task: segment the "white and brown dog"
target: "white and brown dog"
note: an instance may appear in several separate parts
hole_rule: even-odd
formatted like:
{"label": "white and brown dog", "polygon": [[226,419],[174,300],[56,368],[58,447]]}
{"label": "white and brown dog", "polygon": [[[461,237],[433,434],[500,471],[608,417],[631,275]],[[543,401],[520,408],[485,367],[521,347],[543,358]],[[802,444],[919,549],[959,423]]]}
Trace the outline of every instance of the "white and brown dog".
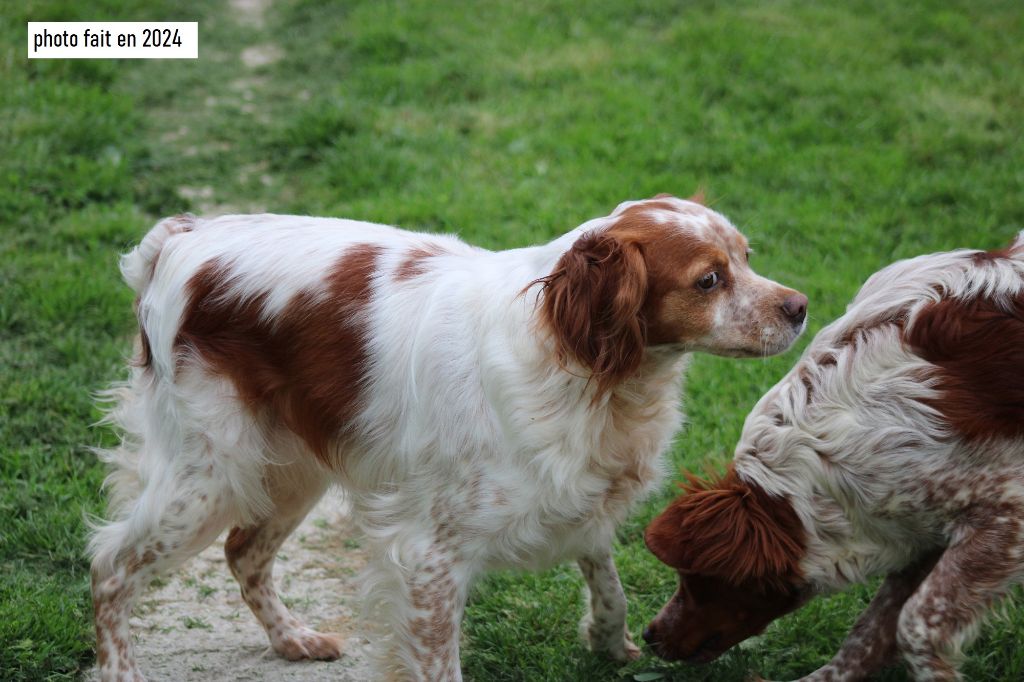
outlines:
{"label": "white and brown dog", "polygon": [[123,275],[138,295],[139,353],[128,384],[112,389],[111,421],[124,433],[123,444],[100,455],[112,464],[111,521],[97,528],[90,544],[99,667],[104,680],[140,679],[129,633],[131,606],[151,579],[195,554],[232,525],[224,551],[246,602],[266,629],[273,649],[289,659],[338,657],[344,648],[338,638],[308,629],[285,608],[270,577],[276,550],[332,482],[343,487],[374,555],[366,582],[380,674],[422,680],[460,679],[458,629],[472,579],[490,567],[538,568],[577,558],[592,595],[584,630],[592,646],[622,660],[639,655],[625,628],[625,600],[610,553],[614,532],[632,506],[659,482],[661,455],[680,424],[680,376],[689,351],[756,357],[786,350],[804,328],[806,297],[755,274],[748,265],[748,241],[721,215],[697,203],[664,196],[625,204],[546,245],[491,253],[455,239],[346,220],[266,215],[202,219],[186,216],[161,221],[122,262]]}
{"label": "white and brown dog", "polygon": [[671,504],[647,529],[646,542],[655,555],[679,572],[680,589],[643,634],[661,656],[704,663],[814,596],[885,574],[885,582],[832,661],[804,679],[819,682],[861,680],[901,657],[916,680],[956,680],[959,657],[989,607],[1024,577],[1024,234],[1005,250],[938,253],[895,263],[869,278],[842,318],[820,331],[793,370],[761,399],[748,418],[731,468],[724,478],[712,482],[688,481],[686,494]]}

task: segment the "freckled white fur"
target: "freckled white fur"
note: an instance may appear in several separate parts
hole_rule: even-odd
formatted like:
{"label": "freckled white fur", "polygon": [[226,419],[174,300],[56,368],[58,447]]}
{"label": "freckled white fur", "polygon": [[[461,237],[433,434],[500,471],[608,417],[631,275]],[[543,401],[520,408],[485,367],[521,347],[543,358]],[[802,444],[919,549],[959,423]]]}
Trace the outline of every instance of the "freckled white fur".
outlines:
{"label": "freckled white fur", "polygon": [[[96,576],[111,576],[109,590],[98,592],[117,623],[126,623],[132,600],[151,577],[196,553],[225,525],[256,526],[287,512],[301,518],[330,480],[343,486],[376,557],[367,573],[366,590],[382,672],[417,678],[458,678],[458,621],[470,582],[484,569],[496,567],[541,568],[569,558],[586,558],[594,568],[595,610],[586,626],[593,644],[623,658],[638,655],[624,629],[625,603],[609,556],[615,528],[661,478],[660,457],[680,423],[679,397],[685,356],[680,348],[653,349],[637,374],[591,405],[594,387],[583,367],[559,368],[536,314],[539,288],[523,289],[547,273],[584,232],[609,227],[628,202],[609,217],[592,220],[547,245],[494,253],[469,246],[451,236],[418,234],[356,221],[267,215],[169,219],[157,225],[121,263],[125,278],[139,294],[139,317],[152,345],[152,370],[134,369],[129,383],[110,392],[114,405],[108,419],[126,433],[121,448],[100,455],[115,467],[111,476],[113,520],[97,529],[90,545]],[[174,344],[188,298],[187,281],[213,258],[229,265],[233,275],[225,295],[248,301],[265,295],[262,316],[272,323],[299,292],[325,292],[324,277],[350,248],[368,243],[380,248],[364,318],[370,361],[353,435],[338,444],[333,468],[322,470],[295,435],[247,410],[228,381],[211,373],[200,358],[176,359]],[[279,652],[326,645],[294,619],[263,622]],[[425,639],[423,623],[440,614],[439,599],[457,625],[440,650]],[[411,252],[424,246],[436,253],[415,277],[396,277]],[[280,614],[284,606],[253,589],[247,598],[255,613]],[[267,579],[243,556],[232,565],[241,582]],[[131,655],[129,669],[105,658],[104,679],[128,677],[138,673]],[[157,539],[165,549],[135,575],[125,566],[154,548]],[[693,220],[704,230],[711,212],[692,203]],[[120,647],[123,636],[117,628],[100,646]],[[309,505],[285,501],[305,495]],[[676,215],[682,230],[691,217]]]}
{"label": "freckled white fur", "polygon": [[[887,572],[891,576],[925,555],[969,540],[972,526],[964,510],[1004,502],[1019,510],[1024,501],[1024,445],[1004,438],[981,444],[963,442],[923,400],[937,397],[932,365],[904,348],[895,318],[910,330],[923,307],[942,298],[1011,297],[1024,289],[1024,233],[1020,234],[1009,258],[992,259],[979,266],[967,250],[923,256],[895,263],[870,277],[841,318],[822,329],[794,368],[760,400],[747,418],[734,460],[737,473],[768,491],[789,499],[807,532],[807,549],[799,567],[812,589],[827,593]],[[957,575],[947,552],[939,564],[946,573],[933,573],[901,608],[898,629],[899,648],[916,679],[959,679],[954,666],[980,622],[985,599],[957,603],[972,616],[945,617],[952,605],[941,590],[970,585],[971,575]],[[1024,580],[1024,566],[1006,566],[1003,582],[978,586],[979,593],[994,600],[1012,584]],[[833,662],[804,679],[811,681],[844,679],[842,651]],[[929,499],[929,485],[947,481],[952,491]],[[985,522],[1020,526],[1019,520],[996,517]],[[872,632],[876,626],[860,626],[860,633]],[[852,634],[849,647],[861,646]]]}
{"label": "freckled white fur", "polygon": [[[924,518],[919,526],[887,522],[878,515],[914,507],[912,499],[921,479],[941,475],[966,456],[964,443],[950,438],[945,426],[922,400],[936,395],[929,382],[921,379],[932,366],[903,347],[897,326],[879,323],[903,308],[908,329],[920,308],[945,296],[968,298],[981,294],[995,296],[1017,294],[1024,286],[1024,253],[977,267],[970,258],[975,251],[961,250],[917,257],[892,264],[871,276],[840,318],[821,330],[792,370],[762,398],[748,416],[735,458],[737,470],[772,493],[790,496],[812,537],[802,568],[810,580],[836,589],[891,569],[944,533]],[[855,344],[840,342],[853,330],[864,328]],[[808,375],[814,397],[809,404],[801,373]],[[825,354],[835,355],[836,365],[818,363]],[[772,415],[780,412],[786,423],[777,426]],[[966,496],[977,492],[966,489],[960,493]],[[1003,457],[987,455],[997,462]]]}

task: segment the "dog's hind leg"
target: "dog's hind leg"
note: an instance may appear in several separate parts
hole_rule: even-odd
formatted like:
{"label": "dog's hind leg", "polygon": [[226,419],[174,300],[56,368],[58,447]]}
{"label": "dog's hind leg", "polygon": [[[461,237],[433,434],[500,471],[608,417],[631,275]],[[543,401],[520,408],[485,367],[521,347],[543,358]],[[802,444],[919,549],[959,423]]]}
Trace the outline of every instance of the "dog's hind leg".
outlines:
{"label": "dog's hind leg", "polygon": [[215,476],[212,468],[193,463],[176,466],[169,463],[150,473],[138,498],[124,507],[118,519],[97,529],[92,540],[92,591],[97,641],[97,660],[100,677],[104,682],[143,680],[135,659],[129,629],[129,620],[135,601],[154,578],[176,567],[211,543],[228,523],[232,512],[231,494],[226,485]]}
{"label": "dog's hind leg", "polygon": [[271,513],[255,523],[233,527],[225,544],[225,554],[232,573],[240,584],[242,597],[266,631],[275,652],[290,660],[310,659],[329,660],[338,658],[342,652],[342,639],[336,635],[319,633],[307,627],[292,615],[282,602],[275,588],[272,575],[275,556],[281,545],[321,497],[328,484],[328,477],[314,466],[294,465],[267,467],[267,487],[273,506]]}

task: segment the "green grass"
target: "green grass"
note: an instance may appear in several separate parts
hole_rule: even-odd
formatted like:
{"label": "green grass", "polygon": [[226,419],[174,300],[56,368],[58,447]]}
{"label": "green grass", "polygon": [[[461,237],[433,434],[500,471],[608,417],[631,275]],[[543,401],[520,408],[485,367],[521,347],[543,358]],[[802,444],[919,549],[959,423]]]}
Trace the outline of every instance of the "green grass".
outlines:
{"label": "green grass", "polygon": [[[92,657],[84,515],[101,511],[101,472],[86,449],[111,437],[88,426],[97,416],[89,394],[120,375],[132,331],[131,294],[117,279],[115,258],[159,216],[184,210],[265,210],[347,216],[460,235],[473,243],[498,249],[546,240],[629,199],[667,191],[685,195],[700,185],[752,240],[759,271],[805,291],[811,299],[811,333],[838,315],[866,276],[896,258],[960,246],[998,247],[1024,226],[1024,11],[1018,2],[671,2],[666,0],[500,3],[282,0],[255,26],[219,2],[40,0],[0,9],[0,355],[0,679],[72,678]],[[495,574],[476,588],[465,622],[463,669],[475,680],[627,679],[651,671],[668,680],[741,680],[752,669],[776,680],[805,674],[827,660],[870,595],[865,588],[815,602],[712,666],[692,669],[645,658],[623,670],[586,652],[576,638],[581,582],[569,567],[535,575]],[[687,380],[688,427],[672,451],[673,463],[691,468],[728,459],[748,408],[795,360],[797,351],[764,362],[696,358]],[[200,20],[200,61],[25,61],[25,20]],[[630,626],[637,633],[673,590],[673,576],[642,548],[641,529],[673,492],[669,486],[620,531],[617,558],[631,605]],[[985,629],[963,669],[969,680],[1016,680],[1024,676],[1024,614],[1013,609]],[[239,57],[245,49],[267,42],[276,44],[280,60],[249,68]]]}

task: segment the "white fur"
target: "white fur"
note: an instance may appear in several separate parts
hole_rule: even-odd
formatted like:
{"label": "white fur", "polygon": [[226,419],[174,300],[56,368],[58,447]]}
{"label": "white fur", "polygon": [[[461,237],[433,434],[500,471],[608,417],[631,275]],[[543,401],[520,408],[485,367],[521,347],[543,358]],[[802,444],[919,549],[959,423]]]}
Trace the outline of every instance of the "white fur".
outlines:
{"label": "white fur", "polygon": [[[1024,232],[1007,256],[976,263],[978,252],[964,250],[934,254],[897,262],[870,277],[843,315],[820,332],[791,371],[760,400],[748,417],[734,459],[738,474],[790,502],[806,530],[807,548],[799,567],[811,590],[827,593],[886,573],[894,586],[910,579],[900,573],[931,553],[944,552],[937,569],[918,587],[921,575],[899,601],[867,611],[843,649],[830,664],[804,679],[816,682],[845,678],[847,666],[868,637],[892,638],[878,614],[900,608],[897,634],[899,648],[915,679],[959,679],[954,666],[981,621],[984,608],[1024,576],[1024,564],[1009,561],[1002,574],[978,585],[974,602],[959,594],[960,620],[941,618],[957,588],[972,589],[973,575],[957,573],[959,557],[945,549],[964,546],[976,530],[1020,521],[996,517],[1003,505],[1018,512],[1024,503],[1024,443],[1002,437],[979,443],[961,439],[926,401],[938,398],[934,367],[905,346],[900,326],[911,330],[922,308],[943,298],[971,299],[980,296],[1007,299],[1024,289]],[[1006,556],[1017,559],[1020,553],[1010,549]]]}
{"label": "white fur", "polygon": [[[897,509],[914,506],[904,499],[920,490],[919,481],[956,469],[968,446],[950,437],[946,426],[922,400],[936,396],[929,381],[922,381],[932,366],[902,346],[899,327],[885,323],[897,310],[909,329],[921,308],[944,297],[1011,296],[1024,288],[1024,251],[1012,259],[998,259],[978,268],[971,259],[975,251],[960,250],[917,257],[894,263],[871,276],[848,307],[845,315],[821,330],[790,372],[758,402],[747,418],[735,455],[736,470],[774,494],[790,497],[811,536],[803,573],[814,583],[837,589],[902,565],[923,546],[930,546],[944,531],[941,519],[922,520],[921,525],[888,524],[878,517]],[[809,404],[802,376],[808,376],[815,397]],[[771,414],[781,412],[786,424],[777,426]],[[836,365],[819,363],[826,354],[836,357]],[[855,506],[861,513],[853,518],[845,511]],[[854,329],[856,343],[843,342]]]}
{"label": "white fur", "polygon": [[[122,447],[102,456],[117,467],[111,477],[114,519],[91,539],[99,614],[100,647],[121,647],[132,600],[152,576],[191,556],[228,524],[266,527],[269,518],[286,531],[314,503],[329,479],[344,488],[376,558],[367,572],[368,615],[382,671],[403,677],[458,679],[458,623],[469,584],[482,570],[495,567],[541,568],[569,558],[585,558],[602,570],[590,590],[608,586],[607,603],[590,629],[597,645],[623,658],[638,655],[624,627],[625,605],[609,553],[616,527],[661,478],[661,456],[680,424],[680,378],[685,358],[683,346],[652,351],[638,372],[592,404],[595,387],[582,367],[560,368],[536,316],[539,287],[523,290],[550,270],[582,233],[612,225],[615,215],[588,222],[549,245],[498,252],[477,249],[449,236],[408,233],[389,227],[345,220],[265,215],[172,219],[159,223],[121,263],[125,278],[140,295],[138,317],[152,344],[153,369],[134,369],[129,384],[116,390],[110,420],[126,433]],[[174,343],[188,299],[187,281],[211,258],[230,263],[235,276],[225,294],[247,300],[266,295],[262,314],[271,324],[298,292],[325,291],[323,276],[354,244],[380,247],[366,320],[370,362],[354,433],[333,451],[333,467],[322,467],[294,434],[246,409],[230,382],[212,373],[200,358],[177,358]],[[251,592],[246,596],[281,653],[330,656],[331,646],[293,620],[274,626],[283,608],[276,598]],[[426,246],[440,253],[419,276],[402,280],[395,275],[411,250]],[[431,650],[422,622],[434,616],[454,619],[454,630],[440,652]],[[139,674],[128,645],[129,665],[106,659],[105,680]],[[244,556],[232,564],[240,580],[269,581]],[[705,231],[711,211],[689,203],[695,230]],[[133,576],[130,562],[153,550],[158,539],[164,547]],[[681,230],[689,229],[686,215],[674,215]],[[420,606],[428,597],[448,609]],[[450,530],[458,542],[443,541]]]}

